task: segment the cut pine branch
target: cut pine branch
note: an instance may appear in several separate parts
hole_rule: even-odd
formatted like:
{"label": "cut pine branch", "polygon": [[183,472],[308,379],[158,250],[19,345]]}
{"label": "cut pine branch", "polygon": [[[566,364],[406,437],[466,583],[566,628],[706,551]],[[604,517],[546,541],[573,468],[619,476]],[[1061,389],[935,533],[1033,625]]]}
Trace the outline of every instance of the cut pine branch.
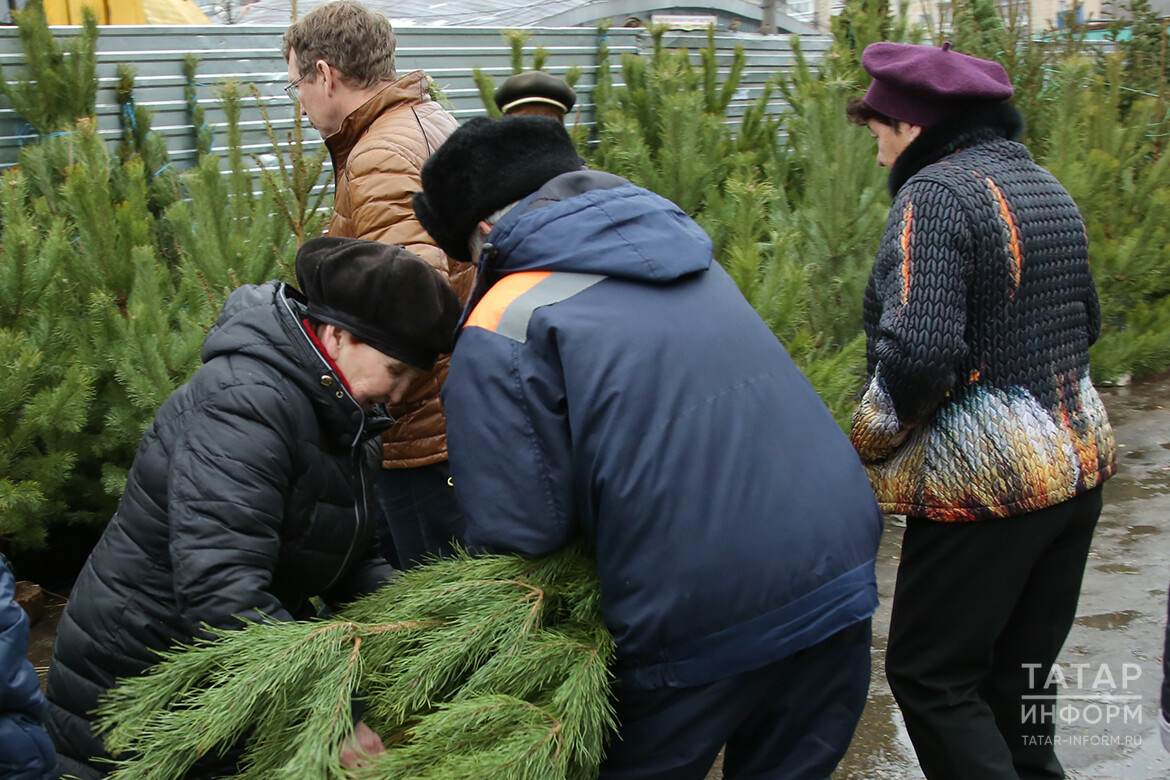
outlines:
{"label": "cut pine branch", "polygon": [[[511,556],[459,557],[414,569],[346,609],[336,620],[247,625],[238,630],[208,630],[211,637],[172,651],[146,675],[125,681],[108,696],[99,715],[108,749],[123,758],[112,776],[116,780],[178,780],[198,761],[233,751],[237,777],[364,778],[522,780],[577,780],[596,776],[606,741],[615,726],[609,691],[613,642],[600,619],[595,565],[590,550],[574,548],[534,561]],[[363,720],[382,737],[388,751],[371,759],[370,765],[348,774],[338,763],[339,748],[353,724],[349,703],[357,698],[364,706]]]}

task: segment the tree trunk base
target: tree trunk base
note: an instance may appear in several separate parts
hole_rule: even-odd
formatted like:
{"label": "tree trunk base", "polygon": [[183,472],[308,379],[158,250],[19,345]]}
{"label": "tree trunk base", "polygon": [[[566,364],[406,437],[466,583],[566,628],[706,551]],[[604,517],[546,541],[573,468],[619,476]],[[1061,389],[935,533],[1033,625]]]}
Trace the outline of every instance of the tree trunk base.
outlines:
{"label": "tree trunk base", "polygon": [[27,581],[18,581],[15,585],[15,600],[25,611],[29,615],[30,625],[35,625],[39,620],[43,612],[44,604],[44,593],[40,585]]}

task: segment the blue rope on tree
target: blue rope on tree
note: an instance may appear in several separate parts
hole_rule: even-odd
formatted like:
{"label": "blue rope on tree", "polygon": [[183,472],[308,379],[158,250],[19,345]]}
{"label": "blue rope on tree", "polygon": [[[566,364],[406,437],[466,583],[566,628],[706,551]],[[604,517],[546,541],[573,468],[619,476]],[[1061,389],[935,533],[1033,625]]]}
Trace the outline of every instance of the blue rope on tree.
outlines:
{"label": "blue rope on tree", "polygon": [[209,140],[208,153],[215,151],[214,138],[214,129],[204,121],[196,131],[196,136],[205,129],[208,131]]}
{"label": "blue rope on tree", "polygon": [[133,98],[122,105],[122,113],[129,124],[132,132],[135,137],[137,136],[137,129]]}
{"label": "blue rope on tree", "polygon": [[20,135],[18,135],[18,145],[21,149],[24,146],[26,137],[33,137],[39,139],[39,134],[37,134],[35,129],[30,123],[26,123],[22,129]]}
{"label": "blue rope on tree", "polygon": [[67,130],[44,134],[37,133],[34,127],[27,122],[17,136],[18,142],[18,147],[22,148],[25,144],[25,139],[34,139],[39,142],[40,141],[57,137],[79,133],[75,130]]}

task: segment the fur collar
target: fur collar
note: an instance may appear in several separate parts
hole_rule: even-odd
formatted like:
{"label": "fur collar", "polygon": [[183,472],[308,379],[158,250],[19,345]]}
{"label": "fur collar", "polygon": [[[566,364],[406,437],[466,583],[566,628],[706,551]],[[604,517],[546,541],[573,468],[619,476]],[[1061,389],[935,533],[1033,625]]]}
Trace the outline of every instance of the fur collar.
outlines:
{"label": "fur collar", "polygon": [[976,142],[998,138],[1014,140],[1024,129],[1024,118],[1013,105],[1004,102],[955,114],[922,131],[918,137],[900,154],[890,172],[888,185],[891,196],[895,196],[907,180],[923,168],[939,160],[960,148]]}

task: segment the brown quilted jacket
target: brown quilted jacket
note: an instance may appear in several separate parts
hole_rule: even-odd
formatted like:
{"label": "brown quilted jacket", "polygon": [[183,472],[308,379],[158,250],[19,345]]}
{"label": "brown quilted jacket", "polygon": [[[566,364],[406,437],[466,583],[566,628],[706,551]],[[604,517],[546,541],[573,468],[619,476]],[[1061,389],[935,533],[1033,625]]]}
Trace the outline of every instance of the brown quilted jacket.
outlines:
{"label": "brown quilted jacket", "polygon": [[[457,121],[428,95],[429,79],[423,71],[415,71],[399,78],[345,118],[339,131],[326,139],[336,177],[335,209],[329,225],[329,235],[366,239],[406,246],[446,275],[463,302],[468,298],[474,277],[474,266],[449,260],[415,218],[411,203],[411,194],[421,189],[420,170],[426,159],[457,128]],[[389,409],[398,422],[383,436],[383,466],[387,468],[412,468],[447,460],[445,422],[438,395],[448,370],[448,357],[442,357],[431,372],[421,376],[401,403]]]}

